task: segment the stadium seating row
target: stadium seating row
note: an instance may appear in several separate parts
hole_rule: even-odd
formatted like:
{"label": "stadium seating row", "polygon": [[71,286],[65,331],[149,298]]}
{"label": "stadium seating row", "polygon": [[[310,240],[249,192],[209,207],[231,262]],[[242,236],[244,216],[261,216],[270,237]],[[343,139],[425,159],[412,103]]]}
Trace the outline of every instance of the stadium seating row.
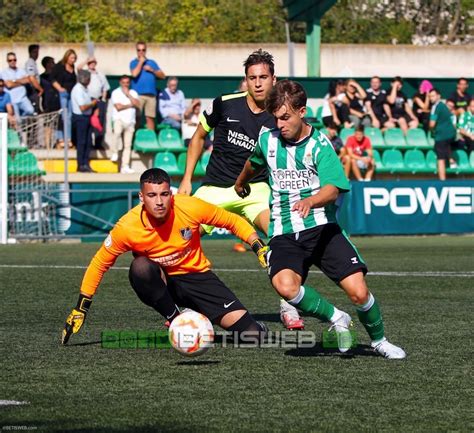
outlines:
{"label": "stadium seating row", "polygon": [[29,151],[24,151],[16,153],[14,157],[10,154],[8,154],[8,176],[37,176],[44,175],[47,173],[43,170],[39,169],[37,160],[34,154]]}
{"label": "stadium seating row", "polygon": [[177,152],[184,152],[186,151],[180,135],[178,131],[170,128],[160,130],[157,136],[154,131],[147,129],[138,129],[136,132],[134,142],[134,150],[139,152],[148,153],[155,153],[167,150]]}
{"label": "stadium seating row", "polygon": [[[186,162],[187,153],[180,153],[177,159],[174,153],[168,151],[158,152],[155,156],[154,160],[153,167],[158,167],[168,172],[171,176],[184,175]],[[210,152],[205,152],[200,159],[196,165],[194,173],[195,176],[204,176],[206,168],[209,162],[210,156]]]}
{"label": "stadium seating row", "polygon": [[[384,151],[382,156],[378,149],[373,150],[376,167],[376,173],[389,173],[393,174],[400,173],[410,173],[414,174],[421,173],[437,173],[437,159],[434,151],[430,150],[425,154],[419,149],[413,149],[407,150],[404,154],[398,149],[388,149]],[[457,164],[457,168],[449,168],[446,172],[456,174],[474,174],[474,152],[471,153],[470,160],[464,150],[454,150],[453,156]]]}
{"label": "stadium seating row", "polygon": [[[379,149],[396,148],[401,150],[416,149],[429,149],[433,147],[434,143],[431,136],[426,134],[424,130],[420,129],[411,129],[407,131],[406,137],[401,129],[397,128],[387,129],[384,134],[380,129],[371,127],[365,127],[365,135],[369,138],[374,149]],[[353,128],[343,128],[340,133],[340,137],[345,145],[348,138],[355,133]],[[324,133],[328,131],[324,128],[320,130]]]}

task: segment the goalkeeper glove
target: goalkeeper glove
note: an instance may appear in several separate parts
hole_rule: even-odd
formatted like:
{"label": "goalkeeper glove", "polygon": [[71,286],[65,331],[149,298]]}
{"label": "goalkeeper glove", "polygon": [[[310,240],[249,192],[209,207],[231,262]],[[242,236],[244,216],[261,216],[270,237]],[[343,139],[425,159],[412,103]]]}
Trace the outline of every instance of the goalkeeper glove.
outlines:
{"label": "goalkeeper glove", "polygon": [[263,268],[268,268],[267,255],[269,251],[269,247],[259,238],[252,242],[251,247],[254,252],[257,256],[260,264]]}
{"label": "goalkeeper glove", "polygon": [[62,332],[61,342],[63,345],[67,344],[71,334],[79,332],[84,322],[86,315],[88,312],[93,298],[80,293],[77,305],[72,311],[67,318],[65,326]]}

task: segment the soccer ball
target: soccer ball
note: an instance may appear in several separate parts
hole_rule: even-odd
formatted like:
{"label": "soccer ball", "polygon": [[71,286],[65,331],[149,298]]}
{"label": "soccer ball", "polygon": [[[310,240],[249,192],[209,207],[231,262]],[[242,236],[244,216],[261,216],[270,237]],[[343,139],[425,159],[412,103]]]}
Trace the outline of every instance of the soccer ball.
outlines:
{"label": "soccer ball", "polygon": [[185,310],[173,320],[169,328],[169,339],[174,349],[184,356],[195,356],[200,355],[207,351],[213,345],[214,337],[214,330],[212,324],[208,318],[202,314],[192,310]]}

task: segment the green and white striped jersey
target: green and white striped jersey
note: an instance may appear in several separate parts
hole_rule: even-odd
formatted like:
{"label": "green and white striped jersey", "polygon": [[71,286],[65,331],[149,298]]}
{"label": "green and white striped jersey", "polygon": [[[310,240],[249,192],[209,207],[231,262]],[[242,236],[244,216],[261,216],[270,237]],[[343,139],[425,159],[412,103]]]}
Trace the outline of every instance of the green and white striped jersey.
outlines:
{"label": "green and white striped jersey", "polygon": [[273,129],[264,131],[260,134],[258,143],[253,154],[250,158],[251,165],[255,168],[267,167],[269,172],[269,181],[271,189],[270,206],[271,216],[268,236],[272,237],[283,234],[295,233],[331,222],[336,222],[336,207],[334,203],[321,208],[313,208],[306,218],[301,218],[298,213],[291,210],[296,202],[310,196],[317,194],[322,187],[329,184],[335,186],[344,192],[350,190],[350,185],[345,175],[340,161],[327,137],[313,128],[309,136],[297,143],[290,143],[281,138],[279,129]]}

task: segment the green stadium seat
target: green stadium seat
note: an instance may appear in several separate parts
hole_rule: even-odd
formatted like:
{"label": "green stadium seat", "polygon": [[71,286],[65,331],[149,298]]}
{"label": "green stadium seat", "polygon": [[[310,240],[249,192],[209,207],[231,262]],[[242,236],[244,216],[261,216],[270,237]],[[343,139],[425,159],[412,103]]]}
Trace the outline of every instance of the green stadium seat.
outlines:
{"label": "green stadium seat", "polygon": [[177,163],[176,157],[173,153],[168,151],[163,151],[165,152],[160,152],[155,155],[153,167],[156,168],[160,168],[164,170],[171,176],[179,175],[183,175],[185,172],[180,170]]}
{"label": "green stadium seat", "polygon": [[401,151],[396,149],[389,149],[384,151],[382,158],[383,165],[387,170],[388,172],[393,173],[400,173],[406,171]]}
{"label": "green stadium seat", "polygon": [[315,118],[315,114],[313,110],[310,106],[306,106],[306,116],[304,117],[309,118]]}
{"label": "green stadium seat", "polygon": [[37,176],[44,175],[47,173],[43,170],[40,170],[38,166],[38,162],[34,154],[28,151],[25,152],[17,153],[15,157],[9,161],[8,174],[15,176]]}
{"label": "green stadium seat", "polygon": [[11,152],[19,152],[26,151],[28,150],[27,146],[21,144],[20,136],[19,136],[18,132],[13,129],[8,129],[7,131],[7,135],[8,151]]}
{"label": "green stadium seat", "polygon": [[[180,171],[183,175],[185,173],[187,154],[188,153],[181,153],[178,157],[177,164]],[[200,160],[198,160],[193,175],[196,176],[203,176],[205,175],[205,171],[202,166]]]}
{"label": "green stadium seat", "polygon": [[465,173],[474,173],[474,169],[472,168],[471,168],[467,154],[464,150],[463,150],[458,149],[453,151],[453,155],[452,155],[455,160],[457,164],[457,168],[448,168],[447,171],[449,173],[454,173],[458,174]]}
{"label": "green stadium seat", "polygon": [[200,159],[201,165],[204,171],[206,171],[207,167],[208,164],[211,156],[211,152],[204,152],[201,157],[201,161]]}
{"label": "green stadium seat", "polygon": [[407,147],[404,135],[401,129],[397,128],[391,128],[387,130],[386,129],[384,140],[385,138],[385,143],[387,147],[396,148],[403,148]]}
{"label": "green stadium seat", "polygon": [[474,168],[474,150],[472,150],[470,154],[470,165],[473,170]]}
{"label": "green stadium seat", "polygon": [[413,149],[411,150],[407,150],[404,155],[404,162],[406,169],[412,173],[426,173],[432,170],[427,168],[425,157],[422,151],[418,149]]}
{"label": "green stadium seat", "polygon": [[431,133],[430,131],[427,135],[427,140],[430,147],[433,147],[434,145],[434,140],[431,134]]}
{"label": "green stadium seat", "polygon": [[346,144],[348,137],[354,135],[355,129],[353,128],[342,128],[339,135],[344,144]]}
{"label": "green stadium seat", "polygon": [[364,129],[364,133],[370,140],[373,148],[381,148],[385,147],[385,142],[381,131],[379,128],[367,127]]}
{"label": "green stadium seat", "polygon": [[426,155],[426,165],[430,172],[436,173],[437,171],[437,158],[435,153],[433,150],[429,150]]}
{"label": "green stadium seat", "polygon": [[170,128],[168,129],[164,129],[159,132],[158,137],[158,142],[161,148],[167,150],[184,150],[185,148],[182,142],[181,137],[179,133],[176,129]]}
{"label": "green stadium seat", "polygon": [[164,129],[168,129],[171,128],[171,125],[165,123],[161,123],[156,125],[156,130],[159,131]]}
{"label": "green stadium seat", "polygon": [[430,147],[424,130],[416,128],[417,129],[408,129],[406,137],[407,145],[412,147],[419,148],[425,148]]}
{"label": "green stadium seat", "polygon": [[376,172],[380,173],[384,173],[390,171],[384,166],[380,152],[376,149],[373,149],[373,157],[375,161]]}
{"label": "green stadium seat", "polygon": [[154,153],[159,151],[160,149],[156,136],[155,132],[151,130],[147,129],[138,129],[136,132],[134,142],[134,150],[138,152],[149,153]]}

